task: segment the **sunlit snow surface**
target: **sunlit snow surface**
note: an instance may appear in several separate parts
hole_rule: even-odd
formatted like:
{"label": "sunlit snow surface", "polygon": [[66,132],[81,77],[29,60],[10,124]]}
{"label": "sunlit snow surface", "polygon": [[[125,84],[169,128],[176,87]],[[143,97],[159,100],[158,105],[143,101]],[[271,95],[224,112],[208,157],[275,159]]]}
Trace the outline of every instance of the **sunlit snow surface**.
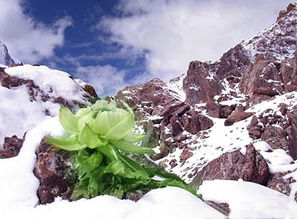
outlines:
{"label": "sunlit snow surface", "polygon": [[255,218],[259,219],[260,218],[271,218],[292,219],[297,218],[297,204],[292,200],[288,197],[276,191],[267,188],[261,185],[249,182],[239,181],[215,180],[213,181],[205,181],[200,187],[198,193],[202,194],[205,199],[221,203],[228,203],[231,211],[229,217],[230,218],[248,218],[250,219]]}

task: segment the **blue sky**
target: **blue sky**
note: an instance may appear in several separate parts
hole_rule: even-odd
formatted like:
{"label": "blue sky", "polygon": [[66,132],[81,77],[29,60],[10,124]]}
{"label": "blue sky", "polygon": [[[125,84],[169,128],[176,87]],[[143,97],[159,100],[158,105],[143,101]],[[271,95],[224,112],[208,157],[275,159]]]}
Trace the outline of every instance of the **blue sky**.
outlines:
{"label": "blue sky", "polygon": [[0,40],[5,43],[14,58],[25,63],[36,63],[49,65],[50,67],[65,71],[95,86],[100,96],[113,95],[118,90],[126,86],[144,82],[156,77],[166,80],[173,78],[185,73],[189,62],[193,60],[214,61],[230,48],[243,40],[251,37],[272,24],[275,20],[280,10],[285,8],[290,1],[286,0],[249,0],[150,0],[53,0],[49,1],[33,0],[0,0]]}

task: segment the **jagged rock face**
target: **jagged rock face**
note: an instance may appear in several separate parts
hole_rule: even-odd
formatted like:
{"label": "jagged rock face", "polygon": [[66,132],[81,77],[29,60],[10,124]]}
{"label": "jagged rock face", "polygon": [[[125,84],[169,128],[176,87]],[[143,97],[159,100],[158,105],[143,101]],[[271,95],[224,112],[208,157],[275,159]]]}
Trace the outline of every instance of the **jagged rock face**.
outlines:
{"label": "jagged rock face", "polygon": [[246,154],[244,155],[238,150],[231,152],[225,153],[218,158],[214,160],[209,163],[200,171],[198,173],[192,182],[199,182],[205,180],[223,179],[228,180],[236,180],[241,179],[265,185],[267,184],[269,176],[269,171],[268,166],[263,157],[255,149],[252,145],[248,145],[246,150]]}
{"label": "jagged rock face", "polygon": [[[196,61],[190,63],[187,74],[183,82],[183,88],[187,96],[186,101],[191,104],[199,103],[203,103],[208,101],[212,101],[216,95],[221,95],[221,99],[222,101],[238,97],[237,96],[236,91],[232,91],[232,89],[236,88],[240,78],[247,67],[250,63],[250,58],[246,50],[240,44],[235,47],[231,49],[222,56],[220,60],[212,64],[208,63],[204,63]],[[232,88],[229,93],[222,95],[222,91],[226,89],[226,83]]]}
{"label": "jagged rock face", "polygon": [[268,109],[262,113],[257,117],[256,116],[252,119],[250,124],[248,127],[250,137],[254,139],[260,139],[266,141],[274,149],[282,149],[286,151],[291,155],[293,159],[297,159],[297,149],[296,145],[297,135],[297,108],[296,106],[292,109],[289,110],[285,104],[279,105],[280,111],[275,111],[271,109]]}
{"label": "jagged rock face", "polygon": [[297,19],[296,21],[297,15],[297,8],[296,4],[290,4],[285,11],[282,11],[275,24],[250,40],[243,42],[243,46],[251,53],[257,54],[258,53],[262,54],[267,53],[281,60],[283,59],[292,58],[294,53],[297,48]]}
{"label": "jagged rock face", "polygon": [[5,44],[0,41],[0,65],[4,65],[8,66],[16,63],[14,61],[10,56],[8,50]]}
{"label": "jagged rock face", "polygon": [[197,103],[206,102],[213,99],[215,95],[219,94],[222,89],[220,85],[217,80],[211,80],[209,77],[210,66],[209,64],[196,61],[197,62],[191,62],[188,69],[187,74],[183,82],[183,89],[184,89],[187,96],[186,102],[190,103],[188,104],[193,104]]}
{"label": "jagged rock face", "polygon": [[203,130],[208,129],[213,126],[212,120],[194,110],[192,110],[189,104],[181,101],[172,94],[173,92],[168,85],[159,79],[155,79],[145,84],[136,86],[128,87],[118,93],[116,97],[118,99],[126,102],[136,110],[136,115],[142,120],[146,121],[144,124],[146,131],[153,130],[158,141],[162,142],[162,146],[160,148],[160,153],[153,156],[153,159],[159,159],[167,156],[170,152],[176,148],[182,148],[184,151],[181,160],[185,160],[191,156],[188,149],[181,143],[182,139],[187,137],[183,133],[184,130],[190,133],[195,134]]}

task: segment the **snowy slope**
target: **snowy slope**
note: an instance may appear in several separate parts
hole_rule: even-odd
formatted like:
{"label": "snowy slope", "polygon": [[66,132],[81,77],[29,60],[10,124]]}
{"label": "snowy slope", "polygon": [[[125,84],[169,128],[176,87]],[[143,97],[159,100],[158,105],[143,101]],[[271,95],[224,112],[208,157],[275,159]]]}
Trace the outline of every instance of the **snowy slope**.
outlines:
{"label": "snowy slope", "polygon": [[9,67],[5,68],[3,73],[0,73],[2,86],[0,86],[0,96],[2,103],[0,106],[0,122],[4,128],[0,128],[0,145],[2,145],[4,137],[8,136],[17,135],[17,137],[22,138],[25,132],[49,117],[58,115],[60,105],[62,105],[75,109],[77,108],[79,104],[88,104],[90,95],[85,92],[82,86],[79,85],[75,80],[71,79],[69,74],[64,72],[51,69],[45,66],[41,66],[23,65],[24,66]]}
{"label": "snowy slope", "polygon": [[13,59],[10,56],[8,52],[8,50],[6,46],[3,42],[0,41],[0,65],[4,65],[7,66],[15,63]]}
{"label": "snowy slope", "polygon": [[221,203],[228,203],[230,208],[229,218],[279,218],[290,219],[296,218],[297,212],[296,203],[288,198],[288,197],[278,192],[272,190],[260,185],[254,183],[239,181],[213,180],[215,181],[205,181],[198,191],[207,200],[215,201]]}

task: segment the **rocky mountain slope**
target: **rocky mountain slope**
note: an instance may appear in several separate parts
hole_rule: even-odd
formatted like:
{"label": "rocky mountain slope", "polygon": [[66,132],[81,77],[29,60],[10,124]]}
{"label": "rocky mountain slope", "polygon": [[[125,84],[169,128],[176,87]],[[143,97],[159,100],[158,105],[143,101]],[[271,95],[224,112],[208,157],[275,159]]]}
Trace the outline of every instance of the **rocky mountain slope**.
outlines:
{"label": "rocky mountain slope", "polygon": [[228,51],[216,62],[206,62],[194,61],[190,63],[187,73],[166,83],[158,79],[153,80],[141,85],[128,87],[118,92],[117,99],[123,100],[133,106],[139,118],[143,118],[146,132],[151,133],[151,142],[158,143],[159,147],[159,153],[151,158],[158,164],[167,170],[177,174],[187,181],[196,185],[205,180],[213,180],[217,179],[234,180],[242,179],[267,186],[289,196],[297,201],[297,125],[297,4],[290,4],[286,10],[280,12],[279,16],[273,25],[256,36],[240,43]]}
{"label": "rocky mountain slope", "polygon": [[8,66],[9,65],[15,64],[14,60],[11,57],[6,46],[3,42],[0,41],[0,65]]}

